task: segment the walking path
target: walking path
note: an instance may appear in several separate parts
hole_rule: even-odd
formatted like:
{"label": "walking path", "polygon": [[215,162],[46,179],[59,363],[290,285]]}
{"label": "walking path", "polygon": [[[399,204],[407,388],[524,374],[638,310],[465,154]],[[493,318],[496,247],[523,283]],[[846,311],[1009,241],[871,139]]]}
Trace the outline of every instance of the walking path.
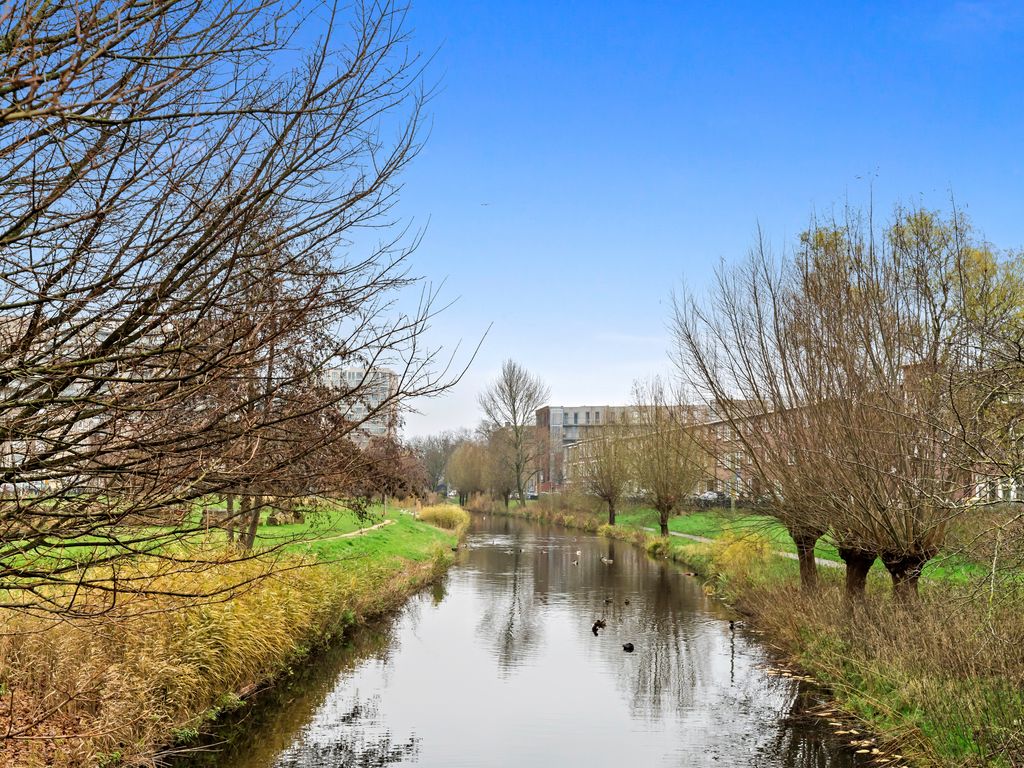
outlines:
{"label": "walking path", "polygon": [[355,531],[331,537],[312,540],[318,542],[331,541],[341,539],[350,538],[362,535],[367,532],[393,524],[394,520],[389,519],[369,527],[360,529]]}
{"label": "walking path", "polygon": [[[680,532],[670,531],[669,535],[703,543],[713,543],[715,539]],[[816,556],[815,560],[818,565],[826,567],[837,568],[843,567],[842,563]],[[775,551],[774,554],[778,556],[794,560],[798,560],[798,556],[794,553],[781,551]],[[644,527],[643,530],[654,533],[658,533],[657,529]]]}

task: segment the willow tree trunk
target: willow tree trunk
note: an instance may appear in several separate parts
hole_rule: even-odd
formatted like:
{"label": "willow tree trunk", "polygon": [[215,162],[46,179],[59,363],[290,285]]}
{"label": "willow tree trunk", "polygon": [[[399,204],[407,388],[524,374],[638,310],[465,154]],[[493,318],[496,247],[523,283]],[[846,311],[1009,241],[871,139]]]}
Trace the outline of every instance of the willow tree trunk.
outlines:
{"label": "willow tree trunk", "polygon": [[615,524],[616,511],[614,501],[607,501],[608,509],[608,525],[614,526]]}
{"label": "willow tree trunk", "polygon": [[659,511],[660,535],[665,537],[669,536],[669,530],[668,523],[671,510]]}
{"label": "willow tree trunk", "polygon": [[859,600],[864,598],[866,590],[866,582],[868,574],[877,556],[876,553],[853,547],[839,547],[837,552],[846,565],[846,593],[848,597]]}
{"label": "willow tree trunk", "polygon": [[817,563],[815,557],[815,545],[821,534],[800,530],[788,529],[796,547],[800,573],[801,587],[806,590],[811,591],[815,590],[818,585]]}
{"label": "willow tree trunk", "polygon": [[892,586],[893,596],[899,600],[907,603],[914,602],[919,598],[918,583],[922,569],[931,557],[930,555],[917,553],[911,554],[901,553],[897,554],[883,552],[881,558],[892,580]]}

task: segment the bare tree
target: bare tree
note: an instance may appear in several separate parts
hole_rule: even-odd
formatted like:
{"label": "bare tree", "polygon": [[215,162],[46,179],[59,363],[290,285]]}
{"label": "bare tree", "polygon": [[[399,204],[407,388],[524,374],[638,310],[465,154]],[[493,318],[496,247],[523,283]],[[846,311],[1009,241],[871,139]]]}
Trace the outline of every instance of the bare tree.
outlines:
{"label": "bare tree", "polygon": [[548,387],[513,360],[505,360],[499,377],[479,396],[479,403],[492,428],[502,428],[507,431],[510,448],[507,459],[516,484],[519,506],[526,506],[526,486],[531,476],[535,473],[542,446],[536,426],[536,412],[550,396]]}
{"label": "bare tree", "polygon": [[629,489],[633,479],[634,460],[633,453],[635,449],[628,409],[624,409],[621,418],[615,419],[614,411],[607,413],[606,424],[592,430],[576,446],[576,458],[572,480],[573,485],[584,493],[596,497],[607,505],[609,525],[614,525],[618,506]]}
{"label": "bare tree", "polygon": [[[345,406],[368,385],[365,379],[340,388],[324,386],[324,371],[341,365],[394,366],[399,378],[380,410],[412,395],[437,393],[450,381],[416,341],[433,310],[430,290],[416,313],[402,314],[392,306],[396,290],[411,284],[406,265],[413,244],[400,232],[352,251],[355,232],[389,225],[401,172],[417,152],[422,99],[419,64],[405,52],[404,11],[389,4],[357,4],[346,18],[329,4],[306,16],[280,2],[163,0],[154,4],[14,4],[0,9],[0,126],[0,485],[4,493],[0,540],[0,582],[8,605],[70,611],[81,591],[145,590],[149,582],[125,580],[115,564],[201,530],[190,510],[193,502],[212,492],[232,495],[249,541],[265,497],[342,485],[348,453],[335,449],[360,423]],[[292,38],[317,34],[296,61]],[[172,557],[162,558],[165,569],[179,568]]]}
{"label": "bare tree", "polygon": [[681,407],[671,399],[664,381],[659,376],[648,381],[635,383],[634,388],[635,416],[632,422],[631,455],[633,462],[633,474],[639,495],[658,512],[661,536],[669,536],[668,522],[671,516],[694,491],[699,480],[705,471],[706,457],[694,435],[694,426],[688,409]]}
{"label": "bare tree", "polygon": [[896,594],[913,596],[922,566],[939,550],[950,519],[960,512],[971,489],[970,459],[950,401],[950,381],[973,364],[964,351],[964,316],[956,310],[965,228],[961,219],[942,222],[934,213],[897,211],[892,225],[878,238],[866,220],[849,212],[844,222],[812,226],[791,259],[776,265],[762,241],[745,266],[720,272],[716,295],[705,307],[690,299],[677,307],[676,328],[681,367],[712,404],[726,414],[749,449],[771,495],[770,507],[798,541],[802,534],[809,542],[828,529],[846,562],[848,592],[861,595],[871,562],[879,555],[892,577]]}
{"label": "bare tree", "polygon": [[452,455],[459,445],[470,437],[467,430],[460,431],[443,431],[439,433],[411,440],[409,445],[420,457],[432,485],[431,490],[437,490],[445,481],[445,469]]}

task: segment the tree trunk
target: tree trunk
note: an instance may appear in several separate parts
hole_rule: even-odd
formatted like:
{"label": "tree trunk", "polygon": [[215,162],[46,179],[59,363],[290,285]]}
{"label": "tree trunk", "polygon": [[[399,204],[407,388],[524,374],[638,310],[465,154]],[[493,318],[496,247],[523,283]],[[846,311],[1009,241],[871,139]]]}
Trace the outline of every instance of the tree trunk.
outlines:
{"label": "tree trunk", "polygon": [[234,494],[226,494],[226,510],[225,525],[227,532],[227,538],[229,543],[234,543],[235,535],[235,498]]}
{"label": "tree trunk", "polygon": [[664,537],[669,536],[669,530],[668,526],[669,516],[669,511],[659,511],[660,535]]}
{"label": "tree trunk", "polygon": [[243,548],[250,551],[254,546],[255,540],[260,519],[261,509],[261,500],[258,496],[251,499],[248,497],[243,497],[243,512],[242,519],[245,520],[245,504],[248,500],[251,508],[248,511],[248,526],[242,544]]}
{"label": "tree trunk", "polygon": [[815,545],[821,534],[811,532],[790,530],[790,534],[796,546],[800,573],[801,586],[804,590],[811,591],[816,590],[818,585],[817,563],[815,557]]}
{"label": "tree trunk", "polygon": [[[505,509],[508,510],[510,503],[510,494],[504,493],[502,496]],[[521,504],[521,506],[525,506],[525,504]]]}
{"label": "tree trunk", "polygon": [[892,586],[893,596],[904,603],[915,602],[918,598],[918,584],[921,571],[932,555],[918,553],[912,554],[899,553],[901,554],[882,552],[881,558],[892,579]]}
{"label": "tree trunk", "polygon": [[613,526],[615,525],[615,521],[616,513],[614,501],[607,501],[608,509],[608,525]]}
{"label": "tree trunk", "polygon": [[850,547],[838,547],[838,553],[846,565],[846,593],[848,597],[855,599],[863,599],[866,591],[866,581],[868,573],[876,558],[876,553]]}

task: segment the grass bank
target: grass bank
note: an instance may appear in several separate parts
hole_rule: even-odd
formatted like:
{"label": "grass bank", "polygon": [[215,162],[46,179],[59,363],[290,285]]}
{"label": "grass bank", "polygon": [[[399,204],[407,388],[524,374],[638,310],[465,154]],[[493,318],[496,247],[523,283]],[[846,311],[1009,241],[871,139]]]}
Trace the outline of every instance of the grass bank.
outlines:
{"label": "grass bank", "polygon": [[[983,552],[949,554],[925,572],[919,604],[905,605],[891,599],[889,575],[877,563],[869,578],[867,600],[853,604],[844,596],[842,568],[819,568],[820,589],[810,595],[800,589],[797,562],[775,555],[792,545],[782,528],[761,518],[732,516],[723,511],[704,511],[673,518],[670,530],[714,539],[708,543],[647,533],[642,529],[657,526],[650,510],[630,510],[619,516],[615,527],[604,525],[601,511],[577,507],[566,509],[549,502],[508,509],[509,514],[579,528],[634,542],[654,556],[670,559],[703,576],[708,586],[747,617],[750,627],[794,664],[832,692],[836,705],[859,723],[858,727],[840,726],[841,731],[859,730],[879,734],[877,765],[1024,767],[1024,597],[1019,568],[993,574],[978,563]],[[834,559],[827,546],[820,549],[817,556]],[[506,510],[492,506],[488,511],[502,513]],[[973,532],[963,538],[978,540]]]}
{"label": "grass bank", "polygon": [[[261,546],[270,550],[279,537],[289,537],[270,557],[229,563],[214,535],[196,558],[216,561],[219,552],[225,563],[200,569],[182,568],[154,575],[152,586],[162,594],[124,598],[101,616],[59,620],[8,611],[0,614],[0,715],[3,738],[0,764],[14,768],[138,765],[151,761],[159,748],[188,746],[222,711],[240,706],[247,695],[286,673],[317,647],[367,619],[394,609],[413,591],[433,580],[447,567],[457,531],[441,529],[394,509],[387,517],[388,524],[353,536],[360,524],[341,510],[332,509],[302,525],[261,528]],[[213,599],[199,600],[174,596],[181,592],[213,594],[232,585],[239,587]],[[142,574],[155,564],[141,560],[127,567]]]}

